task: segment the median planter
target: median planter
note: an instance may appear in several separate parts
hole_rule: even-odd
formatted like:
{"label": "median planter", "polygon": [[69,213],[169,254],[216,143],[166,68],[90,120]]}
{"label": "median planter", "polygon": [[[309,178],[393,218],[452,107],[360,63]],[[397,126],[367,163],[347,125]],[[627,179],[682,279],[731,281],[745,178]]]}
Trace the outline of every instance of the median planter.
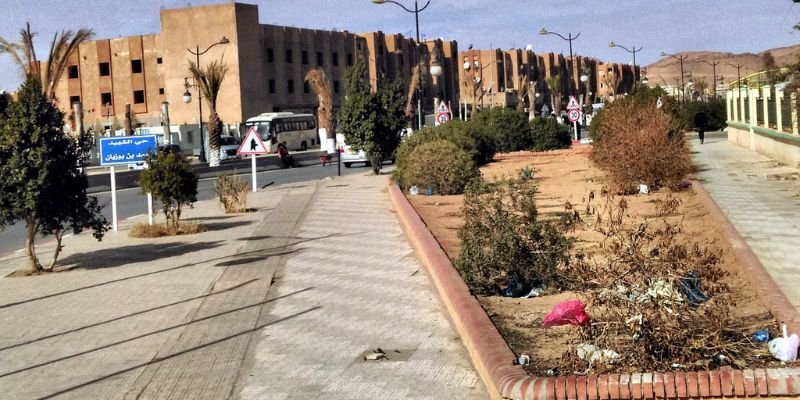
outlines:
{"label": "median planter", "polygon": [[[536,331],[544,313],[555,300],[515,299],[492,296],[474,297],[450,262],[458,256],[457,229],[460,225],[460,196],[414,196],[407,199],[396,186],[390,186],[389,193],[400,220],[420,259],[426,267],[476,367],[494,398],[545,399],[645,398],[662,397],[672,398],[800,394],[800,369],[786,367],[767,359],[760,363],[752,362],[742,370],[725,367],[678,369],[660,372],[628,370],[597,371],[593,374],[576,374],[571,370],[550,370],[549,366],[558,365],[558,360],[547,360],[545,356],[567,352],[567,347],[552,351],[558,344],[521,334],[519,326],[527,326],[529,331]],[[715,236],[723,250],[724,267],[731,273],[731,284],[740,285],[733,290],[736,296],[747,297],[748,302],[737,312],[762,312],[767,310],[787,322],[791,332],[798,332],[798,315],[775,286],[755,257],[747,257],[748,249],[737,241],[722,214],[712,208],[713,203],[700,187],[695,193],[684,192],[677,195],[695,219],[686,229],[706,230],[705,235]],[[539,209],[542,214],[561,212],[564,198],[569,198],[575,208],[580,210],[585,188],[575,182],[597,183],[603,179],[584,156],[573,151],[560,155],[565,158],[557,162],[553,156],[507,157],[481,171],[488,179],[515,171],[519,165],[532,165],[541,187]],[[663,199],[663,194],[630,197],[631,208],[644,213],[655,211],[654,199]],[[538,366],[524,368],[513,363],[520,353],[526,353]],[[550,336],[569,336],[570,327],[546,331]],[[576,247],[584,250],[590,241],[585,231]],[[563,192],[552,191],[552,186],[559,184],[568,188]],[[547,170],[560,171],[559,179],[552,179]],[[581,295],[568,293],[553,295],[568,298]],[[523,319],[514,319],[514,313],[525,314]],[[711,226],[723,226],[719,231],[707,228]],[[564,178],[564,171],[570,171],[571,178]]]}

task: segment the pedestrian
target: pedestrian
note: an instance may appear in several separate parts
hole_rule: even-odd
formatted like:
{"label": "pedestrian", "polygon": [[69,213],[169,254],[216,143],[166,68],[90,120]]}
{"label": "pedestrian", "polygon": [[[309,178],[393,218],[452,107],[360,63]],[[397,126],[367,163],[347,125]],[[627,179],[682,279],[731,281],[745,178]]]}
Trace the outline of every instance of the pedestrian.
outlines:
{"label": "pedestrian", "polygon": [[703,144],[704,142],[704,137],[705,131],[707,127],[707,117],[703,111],[698,111],[694,117],[694,125],[698,132],[700,143]]}
{"label": "pedestrian", "polygon": [[283,168],[288,168],[292,167],[293,163],[293,157],[289,155],[287,145],[286,147],[286,142],[280,142],[277,147],[279,157],[283,165]]}

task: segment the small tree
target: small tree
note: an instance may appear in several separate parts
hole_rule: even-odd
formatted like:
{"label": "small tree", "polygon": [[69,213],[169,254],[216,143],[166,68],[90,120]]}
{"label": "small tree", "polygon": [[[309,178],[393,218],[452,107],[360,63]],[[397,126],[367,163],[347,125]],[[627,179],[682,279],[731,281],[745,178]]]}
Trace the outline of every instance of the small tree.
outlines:
{"label": "small tree", "polygon": [[162,209],[165,215],[167,227],[176,233],[178,229],[183,206],[190,206],[197,201],[198,176],[191,170],[190,163],[178,154],[163,151],[159,151],[154,154],[150,154],[145,158],[148,166],[139,177],[139,183],[142,193],[151,193],[156,199],[162,203]]}
{"label": "small tree", "polygon": [[319,127],[326,129],[326,139],[330,140],[336,138],[332,120],[333,104],[333,93],[331,89],[330,81],[322,68],[315,68],[307,72],[304,79],[308,83],[310,87],[318,97],[318,113]]}
{"label": "small tree", "polygon": [[30,74],[19,91],[18,101],[10,103],[0,118],[0,227],[24,220],[27,234],[26,249],[32,273],[45,271],[35,252],[35,238],[37,234],[44,236],[53,235],[56,239],[56,248],[49,270],[55,266],[62,248],[61,241],[65,232],[71,230],[77,234],[88,228],[93,229],[95,238],[100,240],[108,228],[108,222],[101,214],[97,199],[86,194],[88,183],[85,175],[78,167],[81,154],[90,149],[91,137],[82,132],[77,141],[63,133],[63,115],[46,96],[38,79]]}
{"label": "small tree", "polygon": [[371,92],[366,77],[366,65],[362,62],[358,62],[346,72],[345,91],[346,95],[345,102],[339,113],[339,121],[338,128],[343,133],[348,144],[355,149],[364,151],[372,164],[373,173],[379,174],[383,161],[389,158],[399,145],[401,132],[408,122],[408,118],[405,112],[406,99],[403,93],[404,87],[400,81],[396,81],[382,84],[376,93]]}

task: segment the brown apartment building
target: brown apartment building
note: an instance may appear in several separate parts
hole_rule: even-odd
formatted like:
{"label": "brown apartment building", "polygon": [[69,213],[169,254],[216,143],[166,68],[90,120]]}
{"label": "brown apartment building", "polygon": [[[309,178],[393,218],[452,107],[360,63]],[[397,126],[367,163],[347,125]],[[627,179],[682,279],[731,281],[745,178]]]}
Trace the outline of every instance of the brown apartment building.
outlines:
{"label": "brown apartment building", "polygon": [[[371,80],[377,85],[380,78],[409,80],[416,61],[415,42],[400,35],[386,35],[381,32],[362,34],[267,25],[259,22],[257,4],[225,3],[214,5],[160,10],[161,31],[157,34],[97,40],[80,45],[58,89],[59,106],[67,112],[73,102],[79,101],[83,104],[85,126],[94,126],[97,131],[122,128],[125,106],[130,104],[136,126],[149,127],[160,126],[162,121],[161,104],[168,101],[172,130],[181,132],[173,140],[198,154],[200,145],[198,128],[199,114],[197,90],[191,87],[192,101],[186,105],[183,101],[186,83],[193,84],[188,70],[189,60],[196,60],[189,50],[202,52],[225,37],[228,43],[215,45],[199,57],[202,67],[213,60],[223,60],[229,69],[219,94],[217,110],[229,133],[237,134],[243,121],[264,112],[281,111],[315,113],[318,98],[304,81],[305,74],[312,68],[323,67],[333,89],[334,107],[340,106],[344,98],[344,80],[346,69],[359,60],[367,61]],[[447,66],[441,77],[431,77],[428,67],[423,70],[423,86],[428,113],[433,111],[433,97],[458,100],[458,69],[454,68],[457,49],[455,42],[437,40],[420,47],[421,58],[428,64],[433,53]],[[203,122],[208,119],[208,105],[203,99]]]}

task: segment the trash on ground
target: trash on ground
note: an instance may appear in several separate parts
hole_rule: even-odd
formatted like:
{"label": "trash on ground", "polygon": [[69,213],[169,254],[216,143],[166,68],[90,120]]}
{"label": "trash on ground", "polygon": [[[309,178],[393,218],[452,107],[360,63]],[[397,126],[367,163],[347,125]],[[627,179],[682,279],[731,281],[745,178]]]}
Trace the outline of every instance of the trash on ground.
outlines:
{"label": "trash on ground", "polygon": [[385,353],[381,348],[377,348],[371,353],[364,356],[364,360],[367,361],[376,361],[386,359],[386,357]]}
{"label": "trash on ground", "polygon": [[528,294],[523,297],[529,298],[538,297],[545,293],[546,288],[547,287],[543,285],[541,286],[532,288]]}
{"label": "trash on ground", "polygon": [[515,278],[510,278],[506,287],[502,289],[502,295],[505,297],[512,297],[516,298],[521,297],[526,293],[526,289],[525,285],[520,282]]}
{"label": "trash on ground", "polygon": [[702,279],[696,271],[692,271],[679,280],[681,287],[683,293],[690,305],[697,306],[711,299],[701,290]]}
{"label": "trash on ground", "polygon": [[644,184],[640,184],[639,187],[639,193],[642,194],[648,194],[649,192],[649,190],[648,185]]}
{"label": "trash on ground", "polygon": [[794,361],[797,359],[798,347],[800,344],[800,339],[795,333],[788,337],[787,330],[787,326],[783,323],[782,328],[783,336],[774,339],[768,342],[769,352],[778,360],[786,362]]}
{"label": "trash on ground", "polygon": [[756,343],[761,343],[768,342],[770,338],[769,331],[768,329],[762,329],[757,331],[752,335],[751,340]]}
{"label": "trash on ground", "polygon": [[586,343],[576,345],[576,352],[578,357],[583,360],[587,361],[592,365],[597,364],[597,363],[606,365],[615,363],[621,356],[615,351],[607,349],[601,349],[594,345]]}
{"label": "trash on ground", "polygon": [[432,196],[433,195],[433,191],[432,188],[427,188],[426,192],[424,193],[428,196]]}
{"label": "trash on ground", "polygon": [[419,193],[418,187],[415,185],[414,185],[409,188],[409,193],[414,196],[418,195]]}
{"label": "trash on ground", "polygon": [[586,306],[582,301],[575,299],[561,302],[555,305],[553,309],[544,319],[543,324],[544,328],[549,328],[554,326],[569,325],[581,326],[587,324],[591,318],[585,311]]}
{"label": "trash on ground", "polygon": [[517,359],[518,365],[522,365],[522,366],[531,364],[530,363],[530,358],[529,356],[525,354],[521,354]]}

